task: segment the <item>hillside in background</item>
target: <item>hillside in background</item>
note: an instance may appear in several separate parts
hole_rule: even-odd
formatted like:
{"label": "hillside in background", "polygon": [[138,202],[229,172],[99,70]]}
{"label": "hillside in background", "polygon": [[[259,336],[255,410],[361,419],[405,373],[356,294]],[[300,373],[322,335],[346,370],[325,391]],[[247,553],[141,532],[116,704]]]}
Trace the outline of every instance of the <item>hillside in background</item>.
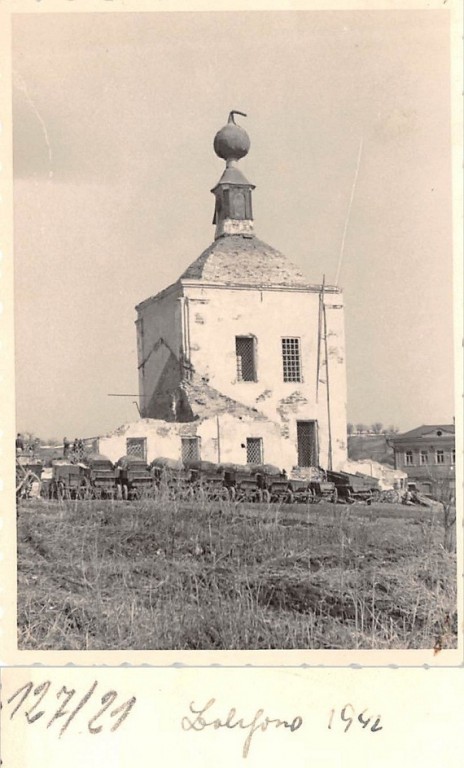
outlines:
{"label": "hillside in background", "polygon": [[381,434],[379,435],[352,435],[348,436],[348,458],[355,461],[366,459],[370,459],[394,467],[393,450],[387,443],[392,437]]}

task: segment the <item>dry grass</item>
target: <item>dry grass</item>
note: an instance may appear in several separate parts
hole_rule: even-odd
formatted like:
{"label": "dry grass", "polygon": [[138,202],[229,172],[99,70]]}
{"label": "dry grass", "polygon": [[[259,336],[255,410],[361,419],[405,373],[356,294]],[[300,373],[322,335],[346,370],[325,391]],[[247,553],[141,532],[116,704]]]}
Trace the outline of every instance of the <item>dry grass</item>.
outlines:
{"label": "dry grass", "polygon": [[443,549],[443,522],[438,512],[391,505],[366,506],[261,507],[229,504],[181,505],[169,501],[49,503],[37,500],[22,504],[18,517],[18,644],[21,649],[222,649],[304,648],[355,649],[457,647],[456,585],[456,557]]}

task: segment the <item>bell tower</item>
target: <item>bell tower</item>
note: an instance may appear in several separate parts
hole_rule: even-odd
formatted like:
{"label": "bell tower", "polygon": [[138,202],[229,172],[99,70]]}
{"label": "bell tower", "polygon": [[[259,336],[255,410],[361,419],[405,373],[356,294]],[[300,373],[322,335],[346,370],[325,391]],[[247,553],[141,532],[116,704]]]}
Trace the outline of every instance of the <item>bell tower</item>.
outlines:
{"label": "bell tower", "polygon": [[252,190],[256,187],[248,181],[237,167],[235,163],[248,153],[250,146],[250,140],[246,131],[235,123],[234,115],[238,114],[246,117],[244,113],[234,110],[229,113],[228,123],[214,137],[214,150],[218,156],[226,161],[226,167],[218,183],[211,191],[215,196],[215,210],[213,222],[216,226],[215,240],[225,235],[253,235]]}

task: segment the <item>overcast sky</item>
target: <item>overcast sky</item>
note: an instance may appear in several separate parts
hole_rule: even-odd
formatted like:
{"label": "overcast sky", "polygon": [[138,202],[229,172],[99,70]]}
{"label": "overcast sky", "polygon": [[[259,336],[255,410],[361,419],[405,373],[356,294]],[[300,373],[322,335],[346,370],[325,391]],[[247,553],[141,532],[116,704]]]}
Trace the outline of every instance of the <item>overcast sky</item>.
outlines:
{"label": "overcast sky", "polygon": [[334,282],[361,141],[362,148],[339,281],[345,292],[349,421],[379,421],[406,429],[425,423],[453,421],[452,285],[448,12],[444,11],[92,14],[16,16],[13,28],[15,219],[15,281],[17,429],[48,437],[94,436],[138,417],[133,398],[109,398],[108,393],[138,393],[134,305],[172,283],[214,238],[212,189],[224,167],[211,148],[215,132],[225,123],[230,109],[245,111],[249,117],[239,119],[251,137],[251,151],[239,166],[254,185],[255,231],[260,238],[282,251],[303,269],[311,282]]}

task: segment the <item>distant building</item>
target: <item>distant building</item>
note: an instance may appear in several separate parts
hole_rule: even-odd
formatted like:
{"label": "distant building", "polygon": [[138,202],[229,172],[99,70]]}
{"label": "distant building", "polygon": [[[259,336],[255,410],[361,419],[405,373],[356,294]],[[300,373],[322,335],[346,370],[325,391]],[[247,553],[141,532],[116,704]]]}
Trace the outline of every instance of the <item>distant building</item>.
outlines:
{"label": "distant building", "polygon": [[403,470],[407,473],[409,482],[415,484],[418,491],[431,495],[437,495],[444,491],[455,492],[455,428],[453,424],[448,425],[425,425],[399,435],[391,439],[394,452],[395,468]]}
{"label": "distant building", "polygon": [[215,153],[227,162],[224,172],[212,191],[215,199],[215,241],[188,267],[175,283],[137,305],[138,364],[141,420],[100,440],[100,450],[108,455],[137,449],[150,460],[157,456],[241,463],[275,463],[290,470],[294,467],[340,468],[346,459],[346,385],[343,298],[339,287],[310,283],[298,268],[277,250],[258,239],[254,233],[252,209],[252,185],[235,165],[249,150],[249,137],[230,114],[228,124],[217,133],[214,142]]}

